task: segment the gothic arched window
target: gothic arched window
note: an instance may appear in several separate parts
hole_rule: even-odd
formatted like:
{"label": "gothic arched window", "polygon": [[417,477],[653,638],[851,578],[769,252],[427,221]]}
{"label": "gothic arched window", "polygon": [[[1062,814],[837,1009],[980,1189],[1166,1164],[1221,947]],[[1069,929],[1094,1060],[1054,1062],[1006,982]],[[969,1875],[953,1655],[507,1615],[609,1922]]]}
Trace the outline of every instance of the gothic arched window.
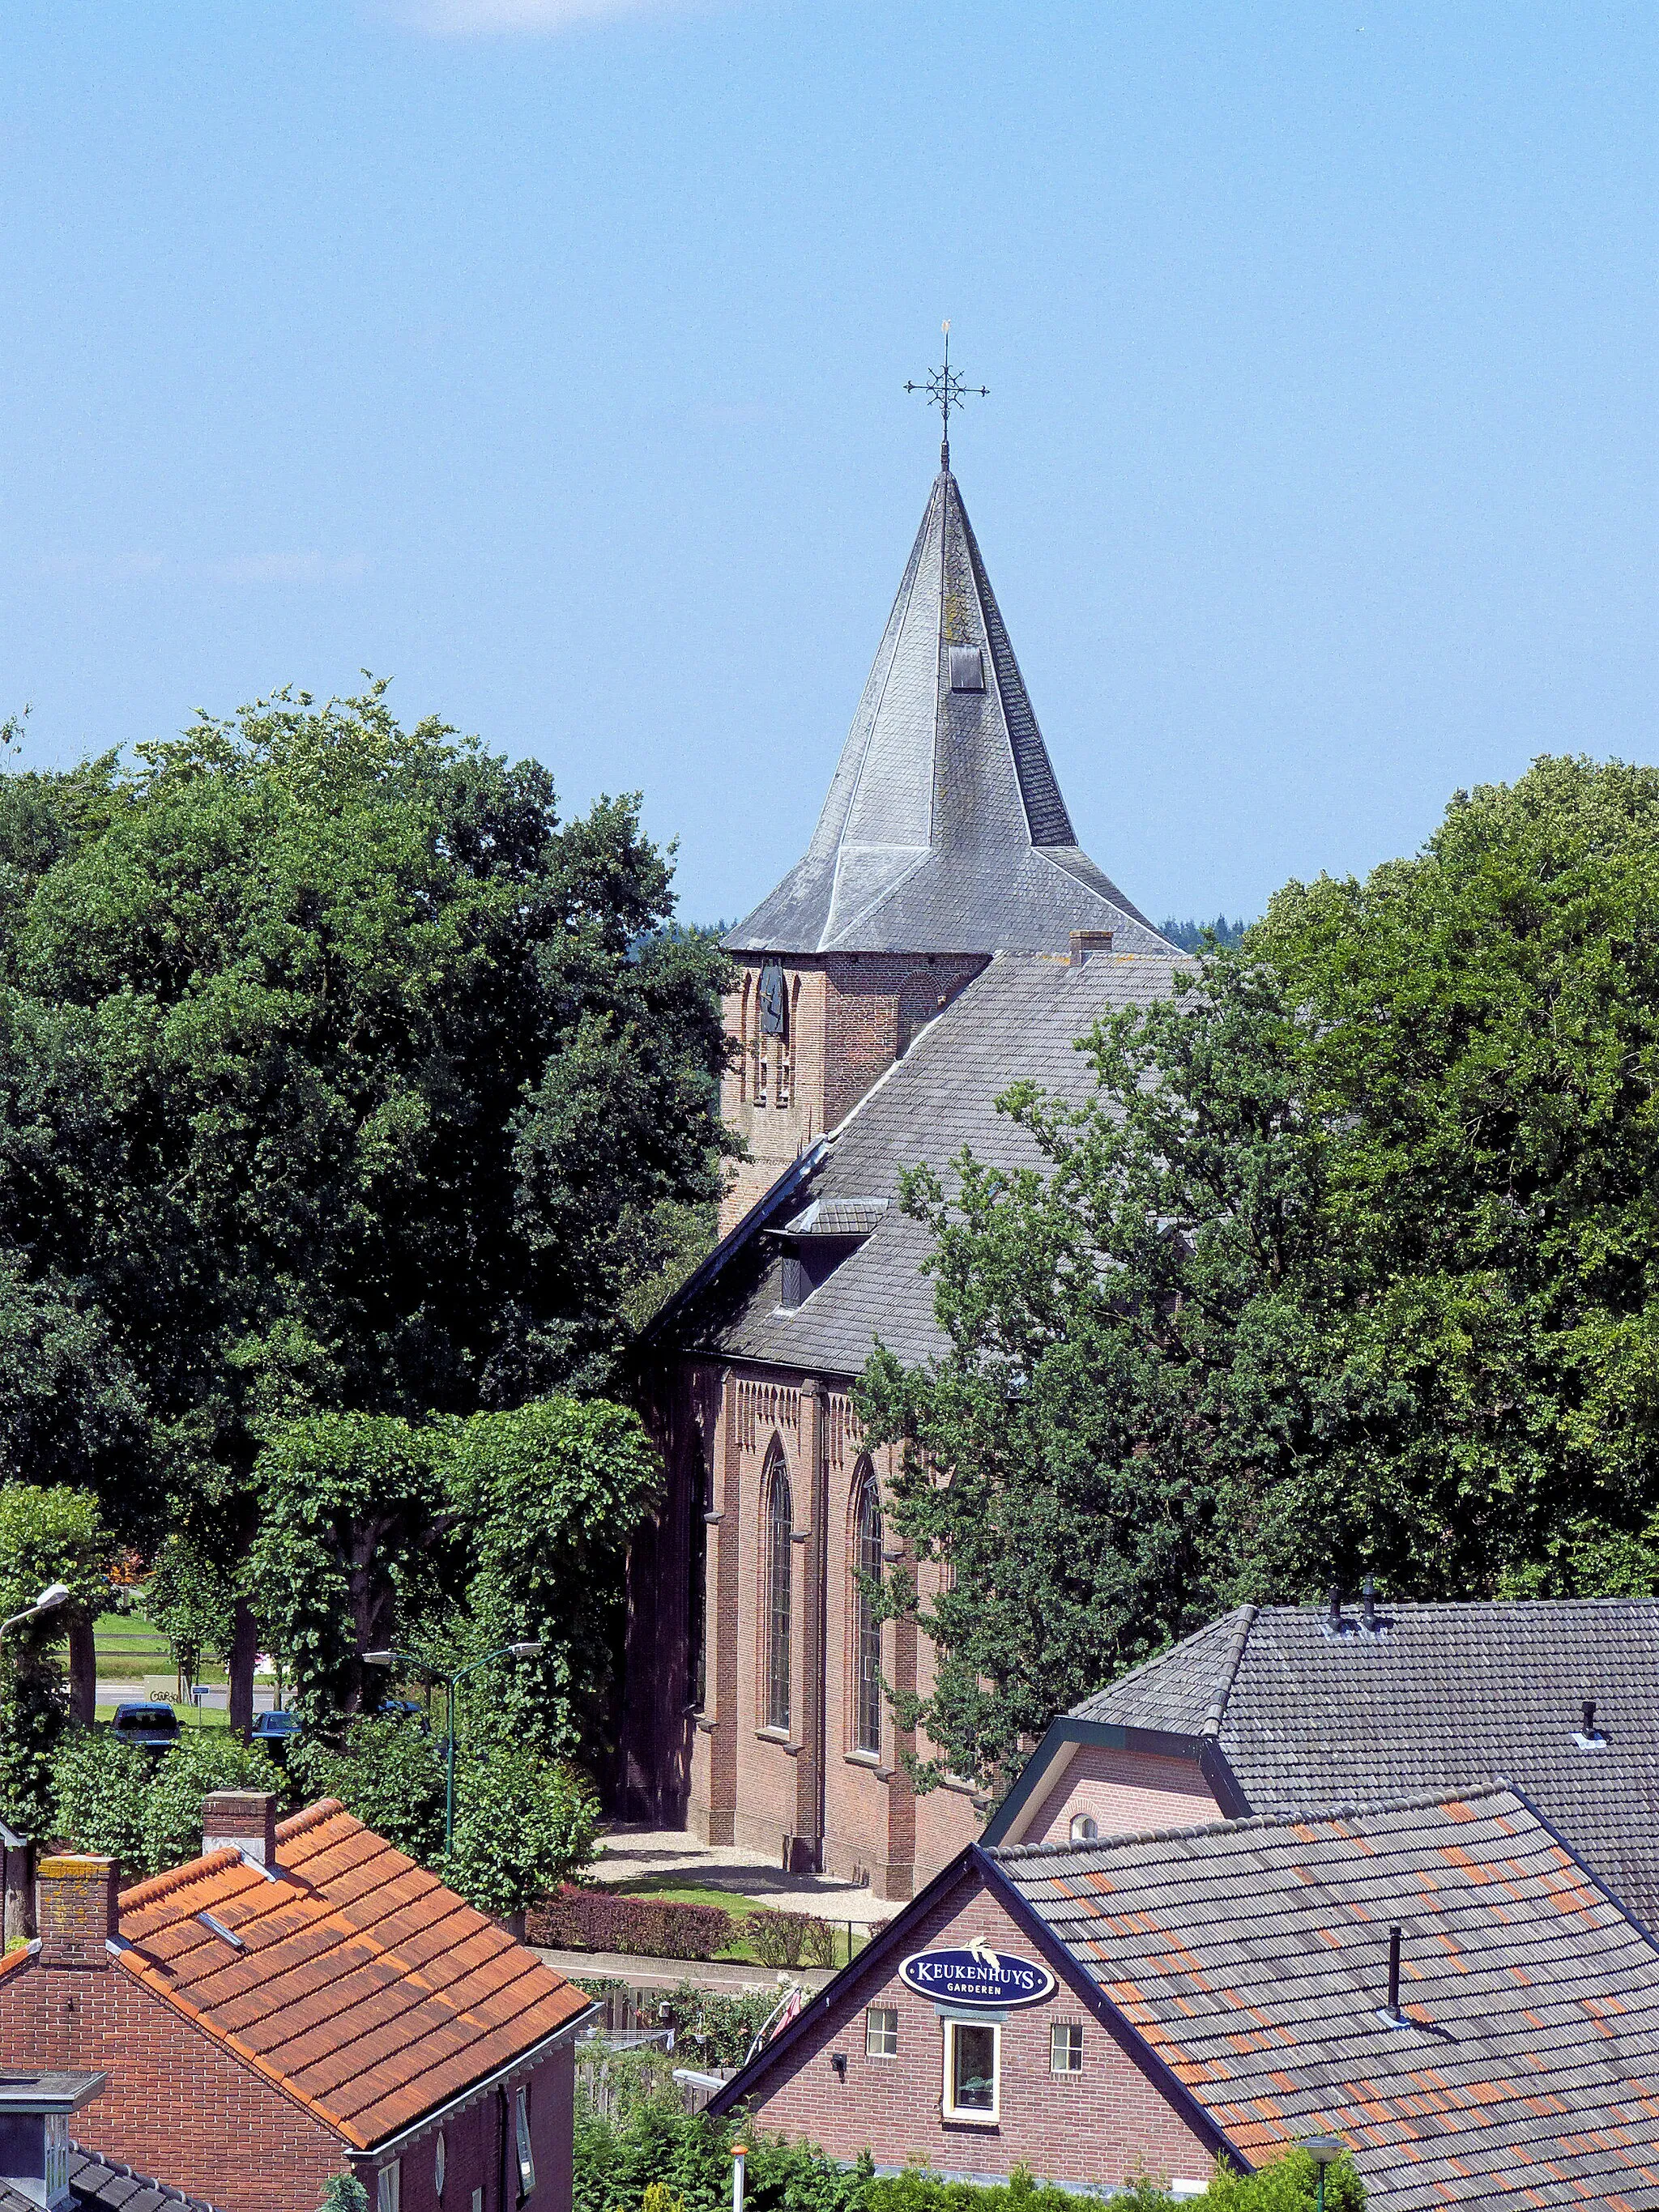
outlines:
{"label": "gothic arched window", "polygon": [[764,1635],[764,1724],[770,1729],[788,1731],[791,1714],[791,1644],[793,1580],[793,1504],[787,1468],[781,1447],[774,1447],[763,1493],[765,1558],[763,1619]]}
{"label": "gothic arched window", "polygon": [[875,1602],[864,1577],[879,1583],[883,1573],[883,1528],[878,1486],[873,1469],[867,1459],[861,1462],[855,1483],[853,1534],[854,1703],[854,1748],[865,1753],[878,1753],[881,1747],[882,1697],[881,1627]]}
{"label": "gothic arched window", "polygon": [[708,1525],[705,1517],[707,1504],[705,1462],[700,1438],[694,1437],[688,1466],[687,1580],[687,1657],[689,1694],[693,1707],[701,1712],[706,1701],[706,1577]]}

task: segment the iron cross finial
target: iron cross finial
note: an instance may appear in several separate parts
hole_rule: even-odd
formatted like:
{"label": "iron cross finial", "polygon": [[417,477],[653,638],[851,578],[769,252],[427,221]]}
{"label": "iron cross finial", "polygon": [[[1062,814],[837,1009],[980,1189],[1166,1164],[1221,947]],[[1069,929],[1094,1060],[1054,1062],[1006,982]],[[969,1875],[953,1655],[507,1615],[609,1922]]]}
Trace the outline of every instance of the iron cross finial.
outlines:
{"label": "iron cross finial", "polygon": [[941,470],[950,471],[949,418],[952,408],[959,408],[967,396],[988,396],[988,387],[967,387],[958,373],[952,370],[949,359],[950,322],[944,321],[945,356],[942,368],[931,373],[925,382],[908,381],[903,388],[908,394],[924,391],[931,405],[938,405],[942,416]]}

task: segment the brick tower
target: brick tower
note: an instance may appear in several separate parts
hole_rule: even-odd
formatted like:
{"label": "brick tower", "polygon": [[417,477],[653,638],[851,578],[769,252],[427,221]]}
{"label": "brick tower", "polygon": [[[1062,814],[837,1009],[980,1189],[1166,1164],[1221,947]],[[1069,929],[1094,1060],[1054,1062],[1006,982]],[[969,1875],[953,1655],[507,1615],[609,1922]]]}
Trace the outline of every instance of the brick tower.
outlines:
{"label": "brick tower", "polygon": [[726,1003],[726,1028],[741,1047],[723,1087],[722,1115],[749,1143],[722,1212],[721,1232],[730,1230],[802,1152],[840,1122],[915,1036],[999,951],[1066,953],[1075,933],[1122,951],[1168,951],[1155,929],[1079,848],[949,463],[938,475],[811,842],[781,884],[724,940],[737,962],[737,981]]}

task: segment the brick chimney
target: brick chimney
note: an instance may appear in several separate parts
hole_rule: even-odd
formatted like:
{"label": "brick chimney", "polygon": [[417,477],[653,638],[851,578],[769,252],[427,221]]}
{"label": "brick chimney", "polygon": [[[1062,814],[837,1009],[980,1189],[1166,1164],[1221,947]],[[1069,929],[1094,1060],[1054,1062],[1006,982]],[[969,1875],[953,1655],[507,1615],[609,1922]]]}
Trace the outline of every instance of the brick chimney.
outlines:
{"label": "brick chimney", "polygon": [[1110,931],[1077,929],[1070,932],[1070,964],[1073,969],[1085,965],[1090,958],[1109,952],[1113,948],[1114,933]]}
{"label": "brick chimney", "polygon": [[118,1931],[115,1861],[106,1856],[63,1854],[41,1857],[37,1865],[37,1922],[40,1942],[40,1960],[44,1966],[108,1967],[107,1940]]}
{"label": "brick chimney", "polygon": [[276,1818],[277,1800],[274,1793],[224,1790],[210,1794],[202,1804],[204,1854],[227,1846],[235,1847],[246,1857],[273,1871],[276,1866]]}

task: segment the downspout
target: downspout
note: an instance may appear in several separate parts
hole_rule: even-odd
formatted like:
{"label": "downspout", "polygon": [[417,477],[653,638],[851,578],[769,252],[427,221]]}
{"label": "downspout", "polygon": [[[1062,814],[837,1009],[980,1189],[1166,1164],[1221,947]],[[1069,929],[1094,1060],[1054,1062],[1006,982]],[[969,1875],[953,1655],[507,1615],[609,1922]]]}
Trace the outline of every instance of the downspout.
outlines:
{"label": "downspout", "polygon": [[819,1656],[817,1725],[817,1859],[819,1872],[825,1872],[826,1837],[829,1650],[827,1641],[827,1604],[830,1553],[829,1502],[829,1391],[821,1385],[817,1422],[816,1517],[819,1531],[818,1614],[817,1638]]}

